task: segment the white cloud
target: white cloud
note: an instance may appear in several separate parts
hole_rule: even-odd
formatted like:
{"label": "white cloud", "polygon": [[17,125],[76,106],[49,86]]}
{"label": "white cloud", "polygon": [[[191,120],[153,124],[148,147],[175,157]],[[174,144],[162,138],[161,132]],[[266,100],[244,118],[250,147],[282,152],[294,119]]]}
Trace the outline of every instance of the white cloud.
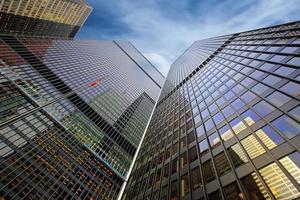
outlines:
{"label": "white cloud", "polygon": [[155,53],[143,53],[143,54],[158,70],[166,77],[167,74],[169,70],[169,68],[171,64],[171,60],[165,59],[167,58],[159,54]]}
{"label": "white cloud", "polygon": [[[231,0],[203,2],[210,5],[206,8],[201,7],[203,4],[195,5],[192,12],[185,8],[189,1],[172,1],[167,4],[161,4],[160,0],[145,0],[141,1],[127,0],[117,1],[112,0],[114,7],[114,12],[118,12],[122,13],[118,19],[130,28],[131,33],[126,35],[120,32],[120,38],[113,38],[116,39],[129,40],[155,65],[165,75],[167,67],[186,49],[196,40],[257,28],[270,25],[276,23],[281,23],[300,19],[300,9],[298,0],[272,0],[268,1],[262,0],[251,0],[237,1]],[[176,17],[171,17],[167,15],[170,10],[161,6],[172,7],[171,12],[175,13]],[[96,12],[97,8],[93,11]]]}

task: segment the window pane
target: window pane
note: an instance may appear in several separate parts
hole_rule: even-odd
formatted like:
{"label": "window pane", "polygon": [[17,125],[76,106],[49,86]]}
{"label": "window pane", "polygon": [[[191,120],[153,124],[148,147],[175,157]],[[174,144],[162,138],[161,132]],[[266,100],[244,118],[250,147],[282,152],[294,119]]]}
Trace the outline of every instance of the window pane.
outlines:
{"label": "window pane", "polygon": [[282,116],[272,122],[272,124],[289,138],[291,138],[299,134],[300,126],[297,122],[285,115]]}
{"label": "window pane", "polygon": [[286,176],[276,163],[273,163],[269,165],[259,170],[259,171],[263,178],[266,183],[277,200],[291,200],[300,197],[300,193],[292,183]]}
{"label": "window pane", "polygon": [[277,106],[279,107],[283,105],[290,100],[291,100],[291,98],[281,93],[276,91],[276,92],[273,93],[267,97],[265,98],[267,99],[272,103]]}
{"label": "window pane", "polygon": [[177,180],[173,181],[172,180],[171,184],[170,199],[173,200],[177,200],[178,199],[177,196],[178,196],[177,193],[178,193],[177,186]]}
{"label": "window pane", "polygon": [[237,134],[241,132],[242,131],[247,128],[245,124],[243,123],[239,117],[236,118],[230,122],[230,124],[235,134]]}
{"label": "window pane", "polygon": [[231,130],[228,125],[227,125],[223,126],[223,127],[219,129],[219,132],[221,137],[224,141],[228,140],[232,137],[234,136]]}
{"label": "window pane", "polygon": [[196,168],[191,171],[192,188],[194,190],[198,188],[202,185],[201,176],[199,167]]}
{"label": "window pane", "polygon": [[218,171],[220,175],[224,175],[225,174],[231,170],[230,166],[224,152],[221,153],[215,156],[215,160],[217,171]]}
{"label": "window pane", "polygon": [[289,111],[289,114],[293,115],[292,116],[300,121],[300,106],[298,106]]}
{"label": "window pane", "polygon": [[242,185],[243,185],[246,192],[249,196],[251,200],[267,200],[271,199],[268,194],[266,190],[263,186],[262,184],[255,173],[254,172],[241,179]]}
{"label": "window pane", "polygon": [[253,159],[262,154],[266,152],[265,151],[264,149],[253,135],[250,135],[241,141],[242,144],[246,151],[250,157],[252,159]]}
{"label": "window pane", "polygon": [[208,161],[203,164],[203,174],[205,183],[207,183],[215,179],[215,174],[213,169],[212,162],[211,160]]}
{"label": "window pane", "polygon": [[295,152],[279,160],[281,163],[292,176],[300,185],[300,154],[299,152]]}
{"label": "window pane", "polygon": [[204,134],[204,130],[203,125],[200,125],[200,126],[196,128],[197,137],[199,137]]}
{"label": "window pane", "polygon": [[213,133],[213,134],[209,136],[209,142],[212,149],[213,149],[220,145],[221,143],[220,139],[217,132]]}
{"label": "window pane", "polygon": [[234,108],[234,109],[238,110],[242,108],[245,104],[239,99],[236,99],[232,104],[232,105]]}
{"label": "window pane", "polygon": [[187,174],[181,177],[181,182],[180,186],[181,184],[181,188],[180,192],[181,190],[181,195],[182,197],[188,194],[189,192],[189,185],[188,180],[188,176]]}
{"label": "window pane", "polygon": [[260,120],[260,117],[254,113],[251,109],[249,109],[243,113],[242,116],[243,118],[249,126],[250,126],[259,120]]}
{"label": "window pane", "polygon": [[247,103],[251,102],[254,98],[255,100],[256,95],[253,93],[249,91],[248,91],[240,97]]}
{"label": "window pane", "polygon": [[215,200],[222,199],[221,195],[219,190],[216,191],[210,194],[208,194],[208,199],[211,200]]}
{"label": "window pane", "polygon": [[282,91],[287,93],[293,96],[297,96],[300,95],[300,84],[294,83],[295,82],[290,82],[286,84],[282,87],[281,88]]}
{"label": "window pane", "polygon": [[275,110],[275,108],[266,102],[262,100],[263,101],[261,101],[255,105],[254,104],[254,109],[260,114],[263,116],[265,116],[269,114],[270,113]]}
{"label": "window pane", "polygon": [[268,88],[268,87],[262,84],[259,83],[253,87],[252,90],[258,94],[260,95],[261,94],[267,90]]}
{"label": "window pane", "polygon": [[185,167],[187,164],[187,152],[183,152],[185,153],[181,154],[180,159],[180,164],[181,168]]}
{"label": "window pane", "polygon": [[194,146],[190,149],[189,150],[189,162],[192,162],[198,159],[197,151],[196,146]]}
{"label": "window pane", "polygon": [[271,127],[267,126],[263,127],[263,128],[256,131],[257,136],[259,137],[262,142],[266,145],[268,149],[271,149],[283,143],[284,141],[284,139],[276,133],[275,132]]}
{"label": "window pane", "polygon": [[248,162],[248,160],[246,156],[243,151],[239,145],[240,144],[236,144],[234,145],[229,148],[228,147],[228,152],[229,156],[231,159],[235,167],[237,167],[242,165],[247,162]]}
{"label": "window pane", "polygon": [[209,151],[208,147],[208,143],[206,139],[202,141],[199,143],[200,154],[201,156],[207,154]]}
{"label": "window pane", "polygon": [[244,195],[240,190],[236,182],[232,183],[231,184],[224,187],[224,191],[226,198],[226,200],[237,200],[244,199]]}

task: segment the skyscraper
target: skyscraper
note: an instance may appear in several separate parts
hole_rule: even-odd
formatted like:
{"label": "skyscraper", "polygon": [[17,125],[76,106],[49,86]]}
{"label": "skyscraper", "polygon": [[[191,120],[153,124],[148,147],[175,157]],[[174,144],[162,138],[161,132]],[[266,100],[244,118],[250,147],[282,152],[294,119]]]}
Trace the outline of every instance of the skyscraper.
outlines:
{"label": "skyscraper", "polygon": [[233,34],[196,41],[173,63],[167,77],[152,118],[122,199],[184,200],[188,199],[199,200],[207,199],[211,200],[226,199],[231,200],[300,199],[300,80],[300,21],[286,24]]}
{"label": "skyscraper", "polygon": [[128,178],[128,173],[165,78],[143,57],[131,43],[123,41],[84,41],[72,39],[92,9],[82,0],[33,1],[29,0],[19,1],[3,0],[0,4],[0,119],[0,148],[1,166],[0,199],[116,199],[122,185]]}
{"label": "skyscraper", "polygon": [[73,38],[88,16],[92,9],[86,2],[85,0],[1,0],[0,5],[0,34],[26,35],[33,36],[67,37]]}

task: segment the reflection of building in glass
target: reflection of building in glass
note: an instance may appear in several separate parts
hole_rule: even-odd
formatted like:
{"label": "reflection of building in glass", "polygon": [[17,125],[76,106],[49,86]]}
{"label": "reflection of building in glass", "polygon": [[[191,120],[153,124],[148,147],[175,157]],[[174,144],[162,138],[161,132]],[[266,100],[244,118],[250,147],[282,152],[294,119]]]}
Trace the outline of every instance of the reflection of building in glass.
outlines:
{"label": "reflection of building in glass", "polygon": [[0,123],[1,141],[0,145],[1,167],[1,189],[0,198],[9,199],[116,199],[121,187],[127,179],[128,172],[149,119],[163,82],[164,78],[129,42],[103,41],[82,41],[22,36],[0,35],[0,106]]}
{"label": "reflection of building in glass", "polygon": [[[300,37],[296,30],[300,29],[300,21],[292,23],[196,41],[172,64],[160,96],[131,176],[124,192],[123,199],[195,199],[199,200],[234,199],[260,200],[269,199],[298,199],[300,194],[300,159],[299,148],[300,132],[299,109],[300,73],[299,69],[300,63]],[[195,171],[201,175],[195,182]]]}

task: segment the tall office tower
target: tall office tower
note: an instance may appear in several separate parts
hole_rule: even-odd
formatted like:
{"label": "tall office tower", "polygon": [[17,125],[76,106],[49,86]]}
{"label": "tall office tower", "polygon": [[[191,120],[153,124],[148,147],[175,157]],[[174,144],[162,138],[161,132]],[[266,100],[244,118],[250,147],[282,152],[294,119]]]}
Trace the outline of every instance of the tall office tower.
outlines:
{"label": "tall office tower", "polygon": [[92,9],[86,2],[85,0],[0,0],[0,34],[22,35],[35,36],[66,37],[73,38],[88,16]]}
{"label": "tall office tower", "polygon": [[89,41],[61,40],[45,38],[0,35],[0,124],[1,140],[0,147],[1,165],[0,199],[106,199],[110,200],[116,198],[123,182],[127,180],[127,174],[159,94],[164,78],[129,42],[115,41]]}
{"label": "tall office tower", "polygon": [[300,95],[300,22],[286,24],[197,41],[178,58],[172,65],[156,107],[132,173],[122,199],[185,200],[189,199],[198,200],[217,200],[221,199],[236,200],[257,200],[270,199],[287,200],[300,198]]}

